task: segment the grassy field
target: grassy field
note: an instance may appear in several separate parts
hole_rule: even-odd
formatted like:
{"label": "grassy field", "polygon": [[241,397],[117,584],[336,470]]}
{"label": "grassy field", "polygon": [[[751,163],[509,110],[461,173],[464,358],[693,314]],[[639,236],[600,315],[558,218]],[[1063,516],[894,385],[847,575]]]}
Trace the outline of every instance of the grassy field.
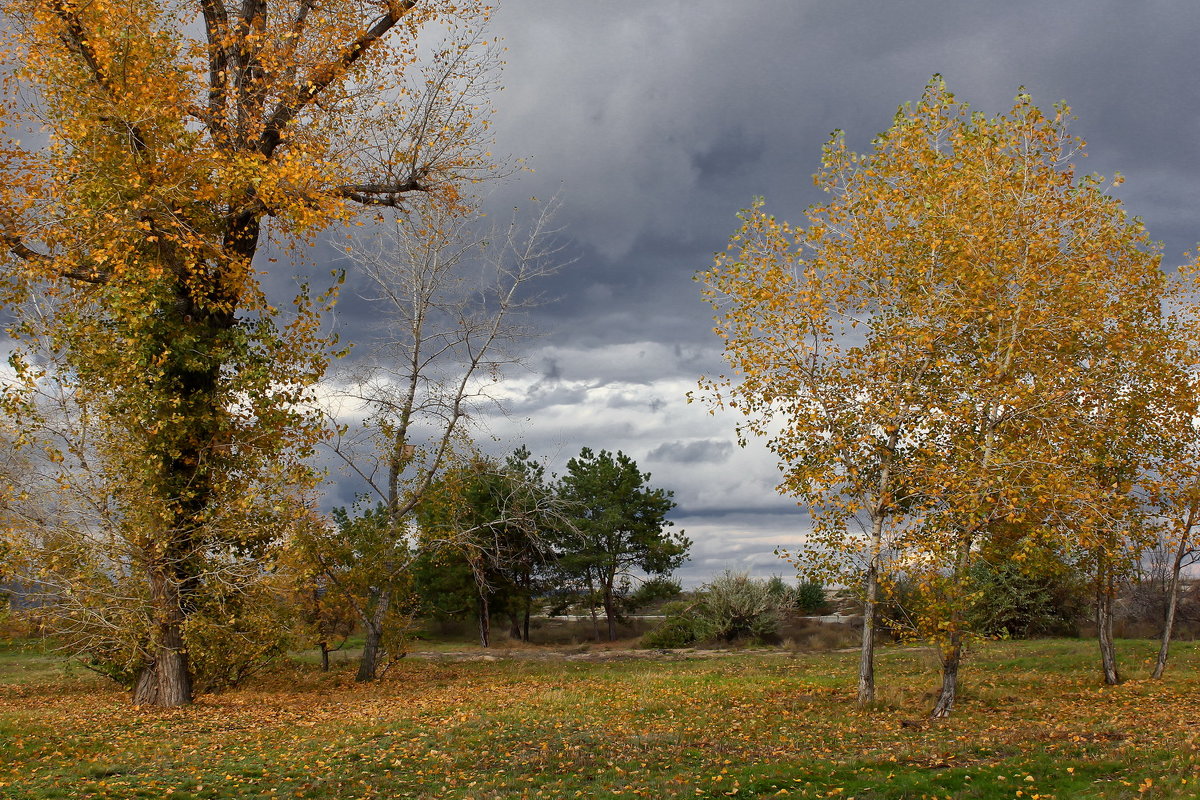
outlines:
{"label": "grassy field", "polygon": [[355,686],[348,664],[327,675],[304,662],[287,666],[244,688],[205,698],[184,711],[132,709],[125,695],[84,672],[68,671],[37,649],[0,646],[0,798],[28,798],[609,798],[832,797],[841,798],[1061,798],[1197,798],[1200,793],[1200,646],[1180,643],[1164,683],[1142,681],[1153,646],[1146,642],[1122,642],[1123,665],[1133,679],[1113,689],[1100,686],[1091,641],[1048,641],[982,643],[965,666],[963,695],[955,718],[931,725],[924,718],[937,677],[931,654],[920,648],[886,648],[879,657],[880,707],[857,713],[852,706],[855,654],[752,651],[730,656],[663,660],[595,660],[400,661],[376,686]]}

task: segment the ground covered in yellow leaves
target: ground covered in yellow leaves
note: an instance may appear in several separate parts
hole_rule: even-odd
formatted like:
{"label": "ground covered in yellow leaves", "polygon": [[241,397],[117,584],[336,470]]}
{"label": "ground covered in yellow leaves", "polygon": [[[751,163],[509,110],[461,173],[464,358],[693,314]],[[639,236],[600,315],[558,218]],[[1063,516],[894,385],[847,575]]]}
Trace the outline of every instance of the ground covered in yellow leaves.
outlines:
{"label": "ground covered in yellow leaves", "polygon": [[931,653],[921,648],[886,648],[879,657],[880,706],[863,712],[853,710],[855,655],[755,651],[724,658],[582,661],[534,660],[458,661],[402,660],[375,686],[356,686],[348,669],[322,674],[306,663],[285,667],[241,689],[202,698],[193,708],[169,711],[131,708],[126,695],[92,678],[49,670],[21,675],[22,653],[0,649],[0,798],[504,798],[641,797],[1034,798],[1196,798],[1200,790],[1200,646],[1178,644],[1164,682],[1144,681],[1151,643],[1122,642],[1130,680],[1117,688],[1100,685],[1091,641],[1054,641],[981,643],[964,666],[964,690],[955,717],[932,724],[924,719],[937,678]]}

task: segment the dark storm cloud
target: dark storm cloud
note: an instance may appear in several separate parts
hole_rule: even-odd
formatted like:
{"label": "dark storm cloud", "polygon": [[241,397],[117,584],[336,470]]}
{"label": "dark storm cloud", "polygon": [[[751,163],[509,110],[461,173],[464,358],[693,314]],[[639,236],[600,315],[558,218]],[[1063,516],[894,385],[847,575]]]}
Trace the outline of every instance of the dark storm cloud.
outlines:
{"label": "dark storm cloud", "polygon": [[665,461],[683,464],[710,462],[719,463],[726,460],[733,449],[733,444],[728,441],[709,439],[696,439],[698,440],[665,442],[649,452],[647,459],[651,461]]}
{"label": "dark storm cloud", "polygon": [[1057,2],[752,2],[620,2],[585,4],[546,0],[502,5],[494,24],[509,46],[506,92],[498,99],[500,147],[528,156],[538,172],[519,182],[510,193],[538,194],[561,185],[567,232],[589,251],[583,262],[554,283],[563,303],[545,315],[563,341],[693,341],[708,325],[691,276],[707,265],[736,225],[735,212],[758,194],[783,218],[799,219],[804,206],[819,199],[809,180],[831,129],[845,129],[852,146],[866,148],[872,136],[887,127],[899,103],[916,99],[932,74],[940,71],[960,97],[988,114],[1006,110],[1021,85],[1046,109],[1065,98],[1080,117],[1074,128],[1090,142],[1092,156],[1083,167],[1106,174],[1123,170],[1129,181],[1120,193],[1166,245],[1168,265],[1200,234],[1194,233],[1200,160],[1200,71],[1194,43],[1200,24],[1200,5],[1189,3]]}
{"label": "dark storm cloud", "polygon": [[[485,436],[502,452],[523,441],[557,470],[583,446],[623,450],[654,469],[654,483],[676,491],[678,521],[697,542],[685,577],[695,583],[728,566],[763,574],[787,571],[772,549],[798,540],[809,527],[808,515],[774,490],[779,477],[774,458],[756,441],[734,449],[732,414],[709,415],[684,400],[700,375],[721,373],[719,344],[693,276],[707,267],[737,225],[736,213],[761,195],[776,216],[801,223],[805,206],[823,199],[810,181],[831,130],[843,129],[852,148],[863,150],[888,126],[899,104],[916,100],[933,73],[941,73],[958,97],[987,114],[1006,112],[1022,86],[1044,110],[1065,99],[1075,111],[1074,132],[1089,142],[1082,171],[1127,177],[1117,193],[1164,246],[1164,266],[1173,267],[1200,234],[1200,4],[1194,2],[926,0],[762,0],[736,4],[715,0],[611,0],[600,4],[555,0],[502,0],[492,26],[507,44],[506,90],[496,97],[496,151],[527,157],[535,170],[493,188],[487,202],[494,214],[558,195],[563,239],[576,263],[540,287],[554,301],[532,311],[529,323],[544,334],[526,345],[528,371],[505,383],[507,415],[486,419]],[[337,323],[350,339],[370,333],[372,315],[353,279],[344,292]],[[322,269],[342,264],[336,239],[315,258]]]}

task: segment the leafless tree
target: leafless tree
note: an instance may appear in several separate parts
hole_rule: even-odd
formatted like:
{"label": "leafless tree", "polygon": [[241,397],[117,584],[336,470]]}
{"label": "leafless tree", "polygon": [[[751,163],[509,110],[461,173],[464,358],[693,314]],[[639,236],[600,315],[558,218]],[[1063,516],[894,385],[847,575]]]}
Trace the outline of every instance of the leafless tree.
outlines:
{"label": "leafless tree", "polygon": [[[363,359],[341,376],[330,412],[338,431],[330,446],[351,473],[359,479],[384,512],[386,532],[384,551],[372,553],[378,577],[358,600],[366,641],[358,678],[365,681],[375,678],[384,626],[400,580],[413,563],[411,514],[463,445],[471,416],[479,409],[497,403],[493,390],[508,366],[518,363],[518,345],[530,335],[522,313],[542,300],[533,284],[559,271],[566,263],[552,224],[556,203],[548,202],[526,226],[516,213],[508,224],[479,235],[477,218],[453,214],[431,205],[380,223],[378,234],[358,241],[351,249],[351,257],[372,288],[366,298],[379,313],[376,342]],[[346,415],[361,421],[345,422]]]}

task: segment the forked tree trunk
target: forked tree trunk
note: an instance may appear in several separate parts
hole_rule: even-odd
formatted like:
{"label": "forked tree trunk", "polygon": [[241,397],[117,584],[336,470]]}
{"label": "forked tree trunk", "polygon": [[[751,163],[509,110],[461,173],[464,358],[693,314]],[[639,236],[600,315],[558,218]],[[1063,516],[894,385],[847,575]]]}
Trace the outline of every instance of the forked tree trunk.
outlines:
{"label": "forked tree trunk", "polygon": [[974,538],[974,531],[969,529],[962,533],[955,563],[951,586],[956,596],[952,598],[952,607],[950,613],[950,632],[949,639],[941,649],[942,671],[942,686],[934,707],[930,713],[930,718],[945,718],[950,716],[956,700],[958,675],[961,662],[964,638],[965,615],[963,605],[966,601],[967,592],[966,587],[971,561],[971,550]]}
{"label": "forked tree trunk", "polygon": [[1180,536],[1173,562],[1169,587],[1168,604],[1161,639],[1160,649],[1151,675],[1152,679],[1161,679],[1168,659],[1170,643],[1178,604],[1181,568],[1184,557],[1187,552],[1187,543],[1188,537],[1186,533]]}
{"label": "forked tree trunk", "polygon": [[1116,657],[1113,636],[1113,577],[1107,567],[1102,567],[1107,574],[1099,576],[1097,583],[1096,618],[1101,661],[1105,685],[1117,685],[1121,683]]}

